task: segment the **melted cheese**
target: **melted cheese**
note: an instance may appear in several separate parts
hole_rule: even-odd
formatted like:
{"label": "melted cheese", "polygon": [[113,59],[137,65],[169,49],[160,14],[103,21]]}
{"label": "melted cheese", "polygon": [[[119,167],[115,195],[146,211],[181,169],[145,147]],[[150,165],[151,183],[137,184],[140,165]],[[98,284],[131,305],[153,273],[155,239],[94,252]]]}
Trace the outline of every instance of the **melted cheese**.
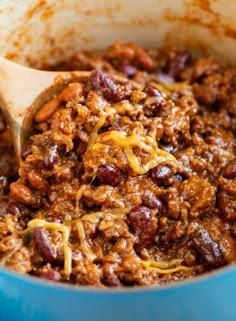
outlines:
{"label": "melted cheese", "polygon": [[82,216],[81,219],[83,221],[88,221],[94,224],[98,224],[100,220],[101,219],[107,217],[105,216],[109,216],[112,218],[116,219],[120,218],[122,219],[126,218],[126,216],[130,211],[130,209],[126,208],[122,209],[114,208],[115,209],[110,209],[93,213]]}
{"label": "melted cheese", "polygon": [[[153,168],[159,164],[164,162],[169,161],[173,163],[178,163],[174,156],[169,153],[158,148],[156,141],[149,136],[143,137],[138,135],[134,132],[128,137],[125,132],[112,131],[101,135],[100,139],[103,144],[107,144],[112,143],[120,147],[124,148],[124,151],[129,162],[130,167],[134,170],[134,172],[141,175],[146,173]],[[151,155],[151,159],[148,163],[144,165],[139,163],[139,161],[132,149],[134,147],[138,147]]]}
{"label": "melted cheese", "polygon": [[126,148],[127,147],[131,148],[134,147],[138,147],[142,149],[148,153],[151,153],[153,150],[151,146],[146,144],[141,137],[137,136],[134,131],[130,136],[126,136],[126,132],[122,131],[109,131],[111,132],[107,132],[101,136],[101,142],[104,143],[108,143],[112,142],[116,145],[120,147]]}
{"label": "melted cheese", "polygon": [[187,83],[189,82],[185,81],[183,82],[166,83],[162,82],[158,83],[154,82],[151,82],[150,85],[155,87],[160,90],[163,96],[168,96],[171,92],[178,91],[176,92],[183,90],[192,91],[192,86]]}
{"label": "melted cheese", "polygon": [[183,261],[181,260],[175,259],[168,262],[168,261],[159,262],[154,260],[142,261],[142,263],[144,266],[146,268],[150,270],[154,270],[158,272],[160,274],[169,274],[174,273],[178,271],[181,271],[188,272],[192,270],[193,269],[186,266],[180,265],[179,265],[175,267],[170,267],[173,265],[179,264]]}
{"label": "melted cheese", "polygon": [[[90,136],[88,144],[87,150],[104,149],[108,145],[114,145],[123,148],[127,158],[130,166],[134,172],[141,175],[147,173],[151,169],[161,163],[168,161],[175,163],[178,163],[174,156],[169,153],[158,148],[157,142],[152,137],[148,136],[141,136],[137,134],[134,129],[132,135],[127,136],[126,132],[122,131],[112,131],[104,133],[99,136],[99,140],[97,143],[98,133],[99,129],[105,124],[107,116],[113,114],[132,110],[135,107],[129,103],[121,103],[123,104],[118,104],[113,107],[111,107],[104,109],[104,113],[102,115],[99,119]],[[144,151],[152,156],[150,160],[147,164],[141,164],[132,149],[135,147],[138,147],[139,149]]]}
{"label": "melted cheese", "polygon": [[90,135],[88,143],[87,150],[90,150],[97,138],[99,129],[105,124],[106,120],[106,119],[109,115],[113,115],[119,113],[123,113],[127,111],[133,111],[136,107],[129,103],[125,102],[124,103],[120,103],[116,104],[112,107],[106,107],[103,112],[93,130],[91,134]]}
{"label": "melted cheese", "polygon": [[78,217],[80,213],[79,212],[79,202],[82,197],[85,190],[87,186],[88,185],[81,185],[81,186],[77,192],[76,195],[76,207],[75,209],[76,217]]}
{"label": "melted cheese", "polygon": [[86,240],[85,233],[83,225],[83,222],[80,220],[76,220],[76,223],[78,231],[78,236],[80,241],[81,247],[83,252],[89,260],[94,261],[95,258],[96,260],[96,256],[92,251],[89,245]]}
{"label": "melted cheese", "polygon": [[67,276],[71,275],[72,265],[72,256],[71,249],[68,242],[69,241],[70,229],[71,229],[69,224],[67,225],[63,225],[58,223],[48,222],[44,220],[40,219],[33,219],[28,223],[28,227],[30,228],[43,227],[47,229],[52,230],[58,231],[62,233],[63,242],[64,254],[64,269]]}
{"label": "melted cheese", "polygon": [[63,238],[64,256],[65,257],[64,262],[64,268],[65,272],[67,275],[68,277],[71,273],[72,269],[72,251],[69,245],[69,240],[71,228],[71,227],[68,222],[65,227],[64,225]]}
{"label": "melted cheese", "polygon": [[99,129],[105,124],[107,116],[108,116],[108,113],[104,113],[99,119],[92,132],[90,135],[88,143],[87,150],[91,149],[91,147],[95,142],[97,138]]}

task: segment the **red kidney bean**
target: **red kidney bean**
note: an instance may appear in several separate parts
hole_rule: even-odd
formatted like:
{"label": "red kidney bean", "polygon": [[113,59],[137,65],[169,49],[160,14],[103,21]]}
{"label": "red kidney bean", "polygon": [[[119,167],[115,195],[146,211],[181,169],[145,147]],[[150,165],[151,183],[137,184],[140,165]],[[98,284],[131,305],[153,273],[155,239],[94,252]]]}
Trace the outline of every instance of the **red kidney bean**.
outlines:
{"label": "red kidney bean", "polygon": [[174,180],[178,182],[181,182],[185,180],[186,179],[182,174],[176,173],[174,176]]}
{"label": "red kidney bean", "polygon": [[64,218],[62,216],[58,215],[48,215],[50,216],[46,216],[48,217],[46,218],[48,222],[52,222],[60,224],[63,224],[64,220]]}
{"label": "red kidney bean", "polygon": [[164,206],[162,202],[156,195],[151,192],[147,190],[146,190],[143,195],[142,200],[142,204],[147,207],[151,209],[157,209],[159,214],[163,213],[164,209]]}
{"label": "red kidney bean", "polygon": [[189,53],[185,52],[176,56],[170,63],[168,67],[168,73],[171,77],[176,78],[178,78],[179,73],[182,69],[186,67],[187,63],[190,61],[191,57]]}
{"label": "red kidney bean", "polygon": [[215,268],[219,267],[225,264],[224,256],[219,244],[213,240],[206,229],[200,228],[199,228],[195,234],[192,240],[192,241],[196,250],[207,264],[212,267]]}
{"label": "red kidney bean", "polygon": [[106,100],[113,103],[119,102],[127,98],[128,97],[127,93],[125,89],[125,86],[117,85],[113,77],[109,74],[105,72],[98,70],[91,72],[90,82],[92,87],[95,91],[101,92]]}
{"label": "red kidney bean", "polygon": [[46,230],[42,227],[37,227],[32,233],[32,237],[35,241],[36,247],[37,248],[40,255],[48,262],[52,262],[55,260],[56,256],[56,254],[51,241],[48,235]]}
{"label": "red kidney bean", "polygon": [[153,107],[154,109],[154,111],[156,111],[160,108],[161,108],[164,102],[164,99],[160,91],[155,87],[151,86],[147,86],[144,91],[145,91],[147,95],[147,100],[146,98],[145,104],[147,104]]}
{"label": "red kidney bean", "polygon": [[32,152],[31,145],[26,145],[28,146],[25,146],[21,154],[22,159],[25,160],[26,159],[28,155],[32,154]]}
{"label": "red kidney bean", "polygon": [[231,220],[235,220],[236,218],[236,198],[225,191],[219,191],[217,194],[217,200],[219,208],[221,212],[227,219]]}
{"label": "red kidney bean", "polygon": [[21,214],[22,212],[21,208],[19,204],[13,201],[11,201],[7,203],[6,208],[6,213],[17,215]]}
{"label": "red kidney bean", "polygon": [[150,174],[152,178],[156,180],[159,183],[163,183],[167,181],[167,180],[173,176],[173,174],[171,170],[168,166],[164,165],[159,165],[150,170]]}
{"label": "red kidney bean", "polygon": [[128,77],[132,77],[137,71],[138,69],[134,66],[130,64],[127,63],[123,63],[119,65],[119,70],[123,73]]}
{"label": "red kidney bean", "polygon": [[97,170],[97,178],[100,184],[110,185],[112,186],[116,186],[120,183],[121,179],[121,175],[119,170],[115,165],[111,164],[105,165],[107,164],[103,164],[99,166]]}
{"label": "red kidney bean", "polygon": [[54,165],[56,165],[58,163],[59,159],[59,154],[57,145],[53,144],[48,148],[48,154],[44,156],[43,163],[44,167],[49,170],[52,169],[53,169]]}
{"label": "red kidney bean", "polygon": [[52,281],[59,281],[61,277],[59,272],[55,271],[54,269],[50,268],[50,269],[43,271],[45,270],[38,270],[34,272],[34,275],[39,277],[42,278]]}
{"label": "red kidney bean", "polygon": [[156,233],[157,228],[157,224],[155,220],[153,220],[152,212],[149,208],[142,206],[138,206],[140,207],[133,207],[129,215],[130,226],[131,230],[138,238],[138,242],[136,245],[136,250],[139,251],[144,247],[149,248],[152,244],[154,240]]}
{"label": "red kidney bean", "polygon": [[22,228],[24,229],[28,228],[27,227],[28,222],[33,218],[30,216],[20,216],[18,220],[19,223]]}
{"label": "red kidney bean", "polygon": [[109,287],[121,287],[123,286],[121,282],[116,274],[112,273],[113,274],[106,274],[103,279],[102,281],[104,285],[108,286]]}
{"label": "red kidney bean", "polygon": [[159,72],[155,73],[155,75],[159,82],[165,84],[170,84],[174,83],[175,79],[174,81],[174,78],[167,74],[162,72]]}
{"label": "red kidney bean", "polygon": [[228,179],[235,179],[236,177],[236,159],[235,159],[227,165],[224,169],[222,174],[223,176],[224,177]]}

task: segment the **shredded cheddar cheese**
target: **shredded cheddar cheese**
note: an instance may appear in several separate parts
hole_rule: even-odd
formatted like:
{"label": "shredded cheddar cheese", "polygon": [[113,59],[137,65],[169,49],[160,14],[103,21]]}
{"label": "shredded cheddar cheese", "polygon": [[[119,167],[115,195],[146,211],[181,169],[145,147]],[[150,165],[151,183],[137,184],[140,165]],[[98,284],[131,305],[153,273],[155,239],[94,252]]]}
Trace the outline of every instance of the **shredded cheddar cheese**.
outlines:
{"label": "shredded cheddar cheese", "polygon": [[79,202],[82,197],[85,190],[87,186],[88,185],[82,185],[79,189],[76,194],[76,207],[75,209],[76,217],[80,216],[79,215]]}
{"label": "shredded cheddar cheese", "polygon": [[120,218],[122,219],[126,217],[126,216],[130,211],[130,209],[126,208],[122,209],[124,208],[119,209],[117,208],[113,208],[115,209],[110,209],[93,213],[84,215],[81,218],[82,221],[88,221],[95,224],[99,223],[100,219],[105,218],[103,217],[109,216],[112,218],[116,219]]}
{"label": "shredded cheddar cheese", "polygon": [[99,129],[104,125],[108,116],[111,115],[118,113],[121,113],[130,110],[134,109],[134,107],[132,104],[125,102],[127,103],[120,103],[113,106],[115,107],[106,107],[103,112],[93,130],[91,134],[90,135],[88,143],[87,150],[90,150],[97,138]]}
{"label": "shredded cheddar cheese", "polygon": [[[158,148],[156,141],[149,136],[144,136],[146,137],[139,136],[134,132],[128,137],[125,132],[119,131],[121,132],[115,131],[111,131],[104,134],[100,137],[101,142],[106,144],[110,144],[112,143],[119,147],[123,147],[131,168],[138,174],[145,174],[151,169],[159,164],[164,162],[169,161],[173,163],[178,163],[174,156],[169,153]],[[138,147],[151,155],[151,159],[148,163],[144,165],[139,163],[139,161],[132,149],[134,147]]]}
{"label": "shredded cheddar cheese", "polygon": [[106,112],[105,114],[104,114],[100,117],[91,134],[90,135],[88,143],[87,150],[91,149],[92,144],[93,145],[97,138],[99,129],[105,124],[106,120],[106,119],[108,115]]}
{"label": "shredded cheddar cheese", "polygon": [[28,223],[28,227],[30,228],[43,227],[46,229],[50,230],[54,230],[62,233],[63,242],[64,254],[64,269],[67,276],[71,275],[72,265],[72,256],[71,249],[68,242],[69,242],[70,228],[71,230],[70,224],[65,224],[63,225],[58,223],[48,222],[44,220],[40,219],[33,219]]}
{"label": "shredded cheddar cheese", "polygon": [[154,260],[142,261],[142,263],[146,269],[153,270],[157,271],[159,274],[169,274],[174,273],[179,271],[183,271],[187,272],[192,270],[190,267],[179,265],[175,267],[171,267],[172,265],[181,264],[182,260],[174,259],[172,260],[168,262],[168,261],[159,262]]}
{"label": "shredded cheddar cheese", "polygon": [[85,233],[82,221],[78,219],[77,221],[76,219],[76,223],[78,231],[78,235],[81,245],[81,249],[82,247],[83,252],[86,256],[86,257],[92,261],[96,258],[96,256],[92,251],[89,245],[86,240]]}
{"label": "shredded cheddar cheese", "polygon": [[[144,174],[154,167],[161,163],[168,161],[175,163],[178,163],[174,156],[169,153],[158,148],[157,142],[152,137],[148,136],[141,136],[137,134],[134,129],[132,134],[128,136],[126,132],[122,131],[111,131],[98,135],[98,131],[105,123],[108,115],[112,115],[116,113],[120,113],[128,111],[132,111],[136,107],[129,103],[121,103],[113,106],[105,108],[103,112],[93,130],[89,138],[87,150],[103,149],[108,145],[114,145],[123,148],[131,168],[138,174]],[[137,147],[140,149],[151,155],[151,160],[146,164],[140,164],[138,159],[132,149],[132,148]],[[99,137],[99,141],[97,142],[98,137]]]}

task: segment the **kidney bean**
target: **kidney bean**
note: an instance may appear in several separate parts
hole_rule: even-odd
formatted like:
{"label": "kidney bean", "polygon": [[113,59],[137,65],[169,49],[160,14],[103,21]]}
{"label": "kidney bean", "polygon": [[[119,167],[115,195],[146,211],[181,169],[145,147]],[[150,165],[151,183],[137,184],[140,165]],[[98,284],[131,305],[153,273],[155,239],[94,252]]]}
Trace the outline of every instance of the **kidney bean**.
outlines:
{"label": "kidney bean", "polygon": [[167,181],[167,180],[173,176],[173,174],[171,170],[168,166],[164,165],[159,165],[150,170],[150,174],[152,178],[156,180],[159,183],[163,183]]}
{"label": "kidney bean", "polygon": [[113,273],[109,273],[111,274],[105,274],[105,275],[102,281],[104,285],[108,286],[109,287],[121,287],[123,286],[117,275]]}
{"label": "kidney bean", "polygon": [[217,195],[217,199],[220,211],[227,219],[232,220],[236,219],[236,199],[234,196],[230,195],[225,191],[219,191]]}
{"label": "kidney bean", "polygon": [[175,79],[174,81],[174,78],[167,74],[162,72],[159,72],[155,73],[155,75],[159,82],[165,84],[170,84],[174,83]]}
{"label": "kidney bean", "polygon": [[58,100],[65,102],[73,100],[81,96],[83,92],[83,85],[80,83],[70,83],[67,88],[64,89],[60,94],[58,98],[60,99]]}
{"label": "kidney bean", "polygon": [[37,249],[40,255],[48,262],[52,262],[54,261],[56,257],[56,253],[52,245],[52,243],[48,235],[46,230],[42,227],[37,227],[32,233],[32,238],[34,239],[36,246]]}
{"label": "kidney bean", "polygon": [[170,63],[168,67],[168,73],[171,77],[176,78],[177,78],[181,70],[185,67],[186,67],[187,63],[190,61],[191,57],[189,53],[185,52],[176,56]]}
{"label": "kidney bean", "polygon": [[26,145],[28,146],[25,146],[21,154],[22,159],[25,160],[26,159],[28,155],[32,154],[32,152],[31,145]]}
{"label": "kidney bean", "polygon": [[6,213],[17,215],[22,213],[22,211],[20,205],[13,201],[11,201],[7,203],[6,206]]}
{"label": "kidney bean", "polygon": [[132,77],[138,70],[136,67],[130,64],[126,63],[123,63],[119,65],[119,70],[123,73],[128,77]]}
{"label": "kidney bean", "polygon": [[146,190],[143,195],[142,200],[143,205],[151,209],[157,209],[159,214],[163,213],[164,209],[164,206],[161,200],[153,193],[147,190]]}
{"label": "kidney bean", "polygon": [[20,202],[26,205],[35,205],[36,203],[36,199],[34,195],[30,189],[26,186],[24,184],[17,182],[15,182],[10,185],[10,191],[12,195],[15,200]]}
{"label": "kidney bean", "polygon": [[63,224],[64,220],[64,218],[60,215],[50,215],[46,217],[47,221],[56,223],[61,224]]}
{"label": "kidney bean", "polygon": [[176,173],[174,176],[174,180],[178,182],[181,182],[185,180],[186,179],[182,174]]}
{"label": "kidney bean", "polygon": [[111,164],[105,165],[107,164],[103,164],[99,166],[97,170],[97,178],[100,184],[104,184],[113,186],[117,186],[120,183],[121,179],[121,175],[119,170],[115,165]]}
{"label": "kidney bean", "polygon": [[77,157],[80,156],[85,153],[87,147],[87,143],[85,142],[80,141],[82,140],[76,140],[72,143],[74,143],[74,147],[73,151],[76,155]]}
{"label": "kidney bean", "polygon": [[225,264],[224,256],[219,244],[212,239],[207,230],[201,227],[200,227],[195,234],[192,240],[194,247],[196,250],[207,264],[212,267],[215,268],[219,267]]}
{"label": "kidney bean", "polygon": [[154,240],[156,233],[157,228],[157,224],[156,220],[153,220],[153,216],[151,211],[149,208],[142,206],[138,206],[140,207],[133,207],[129,215],[130,226],[131,230],[138,238],[138,242],[135,247],[137,251],[140,251],[143,247],[148,248],[151,246]]}
{"label": "kidney bean", "polygon": [[19,223],[22,228],[22,229],[26,229],[27,227],[28,222],[33,218],[30,216],[23,216],[21,215],[18,220]]}
{"label": "kidney bean", "polygon": [[39,122],[44,122],[48,120],[55,112],[60,106],[61,103],[59,99],[57,98],[58,97],[54,98],[45,104],[37,113],[35,117],[35,121],[41,123]]}
{"label": "kidney bean", "polygon": [[39,277],[45,279],[52,281],[59,281],[61,277],[59,272],[58,272],[55,270],[51,268],[50,268],[46,270],[38,270],[34,272],[34,275]]}
{"label": "kidney bean", "polygon": [[147,86],[144,91],[145,91],[148,97],[147,98],[145,102],[146,106],[148,104],[154,108],[154,111],[156,111],[160,108],[161,108],[164,102],[163,96],[162,95],[160,91],[156,88],[152,86]]}
{"label": "kidney bean", "polygon": [[49,170],[53,169],[54,165],[56,165],[58,163],[59,159],[59,154],[57,145],[53,144],[48,148],[47,154],[44,156],[43,163],[44,167]]}
{"label": "kidney bean", "polygon": [[236,177],[236,159],[235,159],[227,165],[224,169],[223,174],[222,172],[223,177],[230,179],[235,179]]}
{"label": "kidney bean", "polygon": [[101,92],[106,100],[113,103],[119,102],[127,98],[128,97],[127,93],[126,88],[125,86],[117,85],[113,77],[109,74],[105,72],[98,70],[91,72],[90,82],[92,87],[95,91]]}

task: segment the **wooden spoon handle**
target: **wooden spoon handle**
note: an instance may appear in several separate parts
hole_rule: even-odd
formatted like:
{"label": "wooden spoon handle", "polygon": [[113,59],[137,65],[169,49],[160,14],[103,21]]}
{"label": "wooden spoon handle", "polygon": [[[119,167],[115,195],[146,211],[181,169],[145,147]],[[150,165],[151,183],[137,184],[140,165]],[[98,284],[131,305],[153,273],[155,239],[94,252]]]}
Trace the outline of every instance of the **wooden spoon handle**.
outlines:
{"label": "wooden spoon handle", "polygon": [[0,57],[0,107],[12,131],[12,136],[17,158],[20,159],[21,147],[22,126],[26,115],[29,115],[28,109],[33,110],[32,104],[39,95],[47,88],[57,83],[61,83],[74,77],[84,79],[90,77],[90,72],[51,72],[32,69],[12,62],[4,58]]}
{"label": "wooden spoon handle", "polygon": [[52,83],[56,73],[44,72],[28,68],[9,61],[3,58],[0,58],[0,107],[8,123],[12,130],[12,136],[16,154],[19,158],[20,150],[20,140],[22,123],[28,107],[32,104],[33,100],[47,87]]}

